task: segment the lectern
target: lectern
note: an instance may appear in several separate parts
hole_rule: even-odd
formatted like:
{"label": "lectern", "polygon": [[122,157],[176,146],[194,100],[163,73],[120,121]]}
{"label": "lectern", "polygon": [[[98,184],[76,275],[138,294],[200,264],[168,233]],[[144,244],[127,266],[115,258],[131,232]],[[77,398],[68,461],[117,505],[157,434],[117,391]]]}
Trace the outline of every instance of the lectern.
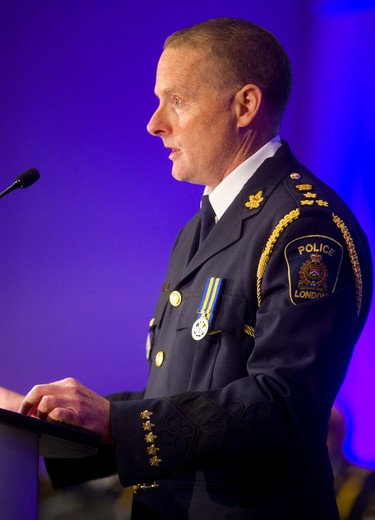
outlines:
{"label": "lectern", "polygon": [[89,433],[64,425],[52,423],[6,410],[0,408],[0,520],[38,520],[38,490],[39,456],[59,458],[66,457],[72,458],[89,456],[96,452],[100,442],[99,438]]}

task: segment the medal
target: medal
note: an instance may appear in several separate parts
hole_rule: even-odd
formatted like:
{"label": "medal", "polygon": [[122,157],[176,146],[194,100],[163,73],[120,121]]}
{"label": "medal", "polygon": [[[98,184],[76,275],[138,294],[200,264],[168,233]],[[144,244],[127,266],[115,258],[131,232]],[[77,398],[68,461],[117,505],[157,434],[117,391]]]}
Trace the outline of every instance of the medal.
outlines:
{"label": "medal", "polygon": [[192,336],[194,340],[198,341],[204,338],[208,332],[209,324],[207,319],[203,317],[197,319],[194,323],[192,327]]}
{"label": "medal", "polygon": [[198,319],[194,323],[192,327],[192,336],[194,340],[198,341],[204,338],[208,332],[212,321],[214,312],[216,309],[219,295],[222,287],[223,279],[219,278],[211,277],[207,279],[200,306],[197,311],[198,315]]}

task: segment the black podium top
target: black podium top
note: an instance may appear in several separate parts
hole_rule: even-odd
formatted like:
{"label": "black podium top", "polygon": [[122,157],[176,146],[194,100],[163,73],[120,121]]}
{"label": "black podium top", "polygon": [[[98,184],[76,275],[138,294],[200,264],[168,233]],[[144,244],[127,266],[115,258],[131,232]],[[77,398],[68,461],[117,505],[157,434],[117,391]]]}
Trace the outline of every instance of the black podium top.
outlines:
{"label": "black podium top", "polygon": [[95,454],[101,442],[99,437],[88,432],[62,424],[53,423],[0,408],[0,427],[14,428],[25,431],[38,436],[39,440],[39,454],[44,457],[63,458],[74,458],[83,457]]}

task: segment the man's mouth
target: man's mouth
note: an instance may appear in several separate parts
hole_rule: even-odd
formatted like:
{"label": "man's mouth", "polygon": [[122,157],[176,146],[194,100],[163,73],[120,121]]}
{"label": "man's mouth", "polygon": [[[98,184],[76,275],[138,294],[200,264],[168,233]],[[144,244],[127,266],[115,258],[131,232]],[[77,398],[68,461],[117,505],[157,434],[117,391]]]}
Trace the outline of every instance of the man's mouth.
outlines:
{"label": "man's mouth", "polygon": [[180,150],[176,148],[171,148],[171,153],[169,155],[169,159],[173,160],[180,152]]}

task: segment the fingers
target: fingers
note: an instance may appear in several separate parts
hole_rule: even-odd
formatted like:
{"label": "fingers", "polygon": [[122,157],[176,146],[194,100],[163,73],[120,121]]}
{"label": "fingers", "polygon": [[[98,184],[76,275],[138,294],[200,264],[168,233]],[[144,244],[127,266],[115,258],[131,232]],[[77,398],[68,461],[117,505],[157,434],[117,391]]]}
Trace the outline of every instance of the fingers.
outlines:
{"label": "fingers", "polygon": [[35,385],[25,397],[19,409],[20,413],[53,422],[61,422],[87,430],[100,436],[104,442],[113,442],[110,424],[110,405],[108,400],[100,396],[82,385],[76,380],[72,378],[68,378],[53,383],[42,385]]}
{"label": "fingers", "polygon": [[28,415],[32,415],[41,419],[54,422],[66,422],[73,425],[78,424],[76,414],[73,413],[73,410],[69,409],[70,404],[68,400],[59,396],[46,395],[40,400],[39,404],[31,409]]}
{"label": "fingers", "polygon": [[47,384],[37,385],[33,387],[23,400],[19,409],[19,413],[36,416],[40,418],[44,418],[57,406],[61,406],[64,400],[66,401],[69,395],[69,386],[71,389],[80,384],[72,378],[68,378],[53,383]]}
{"label": "fingers", "polygon": [[56,407],[48,414],[47,419],[49,421],[59,423],[63,423],[82,428],[78,415],[75,411],[67,408],[61,407]]}

